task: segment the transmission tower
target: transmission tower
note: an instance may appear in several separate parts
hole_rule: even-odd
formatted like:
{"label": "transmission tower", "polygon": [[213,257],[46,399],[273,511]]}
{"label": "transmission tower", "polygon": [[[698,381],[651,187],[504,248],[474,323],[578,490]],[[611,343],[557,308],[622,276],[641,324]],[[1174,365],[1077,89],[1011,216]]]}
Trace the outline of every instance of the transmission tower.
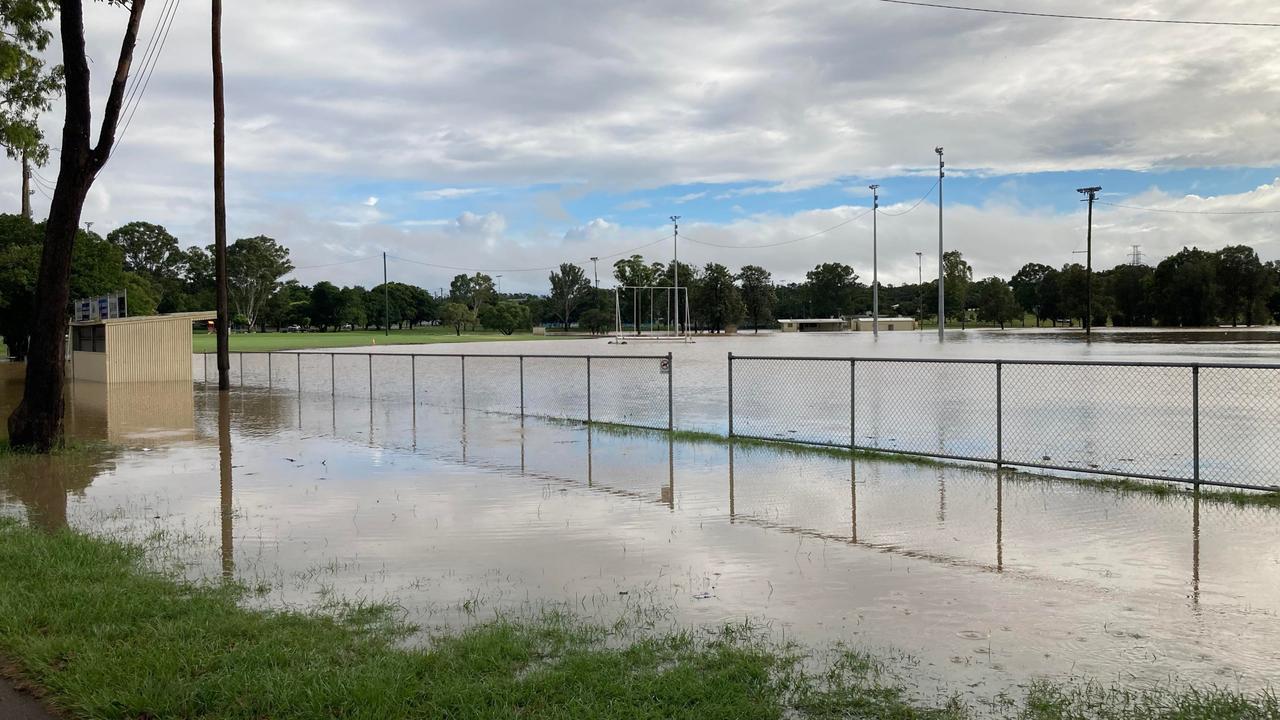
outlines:
{"label": "transmission tower", "polygon": [[1138,266],[1143,264],[1142,260],[1143,254],[1140,249],[1141,245],[1135,244],[1131,246],[1131,250],[1130,265],[1134,266]]}

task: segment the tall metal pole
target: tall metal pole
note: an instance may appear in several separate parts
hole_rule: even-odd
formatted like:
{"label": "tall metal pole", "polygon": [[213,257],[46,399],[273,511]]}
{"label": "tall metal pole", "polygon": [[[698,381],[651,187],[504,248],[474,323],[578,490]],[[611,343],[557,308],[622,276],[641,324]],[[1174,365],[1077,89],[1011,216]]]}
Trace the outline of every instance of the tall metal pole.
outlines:
{"label": "tall metal pole", "polygon": [[923,332],[923,294],[922,271],[922,252],[916,251],[918,262],[918,306],[917,310],[918,322],[918,327],[919,331]]}
{"label": "tall metal pole", "polygon": [[383,282],[384,291],[384,313],[385,323],[384,332],[385,336],[389,336],[389,327],[390,323],[389,316],[389,290],[387,276],[387,255],[385,251],[382,253],[383,257],[384,283]]}
{"label": "tall metal pole", "polygon": [[938,236],[939,240],[938,259],[938,335],[940,343],[945,341],[945,295],[943,221],[943,179],[945,175],[944,169],[945,165],[943,158],[943,146],[937,146],[935,151],[939,158],[938,201]]}
{"label": "tall metal pole", "polygon": [[1087,302],[1084,318],[1084,324],[1087,341],[1091,341],[1093,298],[1091,241],[1092,237],[1092,210],[1097,194],[1102,188],[1098,186],[1085,188],[1078,188],[1076,191],[1088,197],[1083,201],[1088,203],[1087,240],[1087,246],[1086,250],[1087,258],[1086,278],[1087,288],[1086,292]]}
{"label": "tall metal pole", "polygon": [[878,229],[878,184],[873,184],[869,186],[873,193],[873,281],[872,285],[873,295],[873,337],[878,338],[878,321],[879,317],[878,302]]}
{"label": "tall metal pole", "polygon": [[211,33],[212,46],[214,137],[214,206],[216,322],[216,333],[218,380],[219,391],[230,390],[229,331],[230,324],[228,284],[226,228],[225,173],[225,115],[223,69],[221,46],[222,0],[212,0],[212,12]]}
{"label": "tall metal pole", "polygon": [[597,290],[599,289],[598,266],[599,257],[592,257],[589,259],[593,262],[593,267],[594,285]]}
{"label": "tall metal pole", "polygon": [[673,216],[669,216],[673,224],[673,280],[675,303],[674,326],[675,334],[678,338],[680,334],[679,283],[678,244],[678,221],[681,216]]}

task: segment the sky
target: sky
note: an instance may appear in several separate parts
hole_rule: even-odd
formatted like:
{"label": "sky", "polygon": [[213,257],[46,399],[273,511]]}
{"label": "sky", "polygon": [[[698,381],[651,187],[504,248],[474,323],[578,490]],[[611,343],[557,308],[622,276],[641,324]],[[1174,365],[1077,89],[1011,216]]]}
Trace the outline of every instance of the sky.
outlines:
{"label": "sky", "polygon": [[[868,282],[874,273],[870,184],[880,184],[876,250],[879,280],[887,284],[936,277],[938,248],[937,145],[945,151],[943,232],[946,249],[963,251],[978,277],[1011,274],[1028,261],[1059,265],[1084,259],[1086,212],[1076,187],[1103,186],[1094,214],[1094,267],[1126,263],[1137,245],[1151,264],[1185,246],[1253,245],[1265,260],[1280,259],[1280,214],[1201,214],[1280,209],[1280,29],[1113,23],[959,12],[866,0],[774,2],[671,0],[613,3],[584,2],[270,0],[225,3],[224,34],[227,97],[228,217],[230,238],[266,234],[289,246],[299,281],[373,285],[381,282],[383,251],[391,279],[437,289],[462,270],[500,274],[502,290],[545,292],[549,267],[598,257],[601,285],[610,285],[612,261],[635,250],[651,261],[672,258],[671,215],[680,215],[682,262],[763,265],[781,282],[800,280],[817,262],[844,261]],[[142,57],[163,11],[174,8],[172,25],[117,150],[90,193],[83,217],[99,233],[137,219],[163,224],[186,245],[212,243],[212,120],[208,0],[149,0],[138,53]],[[1096,0],[971,0],[978,7],[1156,18],[1280,22],[1280,7],[1266,0],[1146,0],[1121,4]],[[126,12],[107,3],[85,3],[96,118],[101,114]],[[7,159],[0,169],[0,212],[17,212],[21,171]],[[48,211],[45,183],[57,180],[56,151],[32,200],[38,218]],[[63,108],[59,102],[42,121],[52,146],[58,147]]]}

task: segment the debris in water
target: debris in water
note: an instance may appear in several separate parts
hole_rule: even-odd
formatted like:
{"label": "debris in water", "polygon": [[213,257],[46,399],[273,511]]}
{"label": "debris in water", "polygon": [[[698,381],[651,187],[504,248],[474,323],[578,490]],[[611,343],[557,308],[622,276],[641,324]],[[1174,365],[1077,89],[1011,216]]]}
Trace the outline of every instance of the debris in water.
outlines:
{"label": "debris in water", "polygon": [[709,599],[713,597],[710,592],[700,592],[693,595],[693,599],[699,599],[697,600],[705,599]]}

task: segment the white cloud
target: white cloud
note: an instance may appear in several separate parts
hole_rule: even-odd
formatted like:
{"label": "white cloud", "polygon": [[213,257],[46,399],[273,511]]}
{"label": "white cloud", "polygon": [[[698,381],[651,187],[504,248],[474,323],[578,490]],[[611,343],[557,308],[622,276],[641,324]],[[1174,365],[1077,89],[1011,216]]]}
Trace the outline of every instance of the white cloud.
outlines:
{"label": "white cloud", "polygon": [[374,196],[370,196],[362,203],[370,208],[378,204],[379,198]]}
{"label": "white cloud", "polygon": [[448,200],[466,197],[484,193],[491,191],[487,188],[455,188],[449,187],[419,192],[417,195],[420,199],[431,201]]}
{"label": "white cloud", "polygon": [[682,204],[690,202],[694,200],[700,199],[706,196],[707,192],[703,191],[699,192],[688,193],[672,199],[675,204]]}

